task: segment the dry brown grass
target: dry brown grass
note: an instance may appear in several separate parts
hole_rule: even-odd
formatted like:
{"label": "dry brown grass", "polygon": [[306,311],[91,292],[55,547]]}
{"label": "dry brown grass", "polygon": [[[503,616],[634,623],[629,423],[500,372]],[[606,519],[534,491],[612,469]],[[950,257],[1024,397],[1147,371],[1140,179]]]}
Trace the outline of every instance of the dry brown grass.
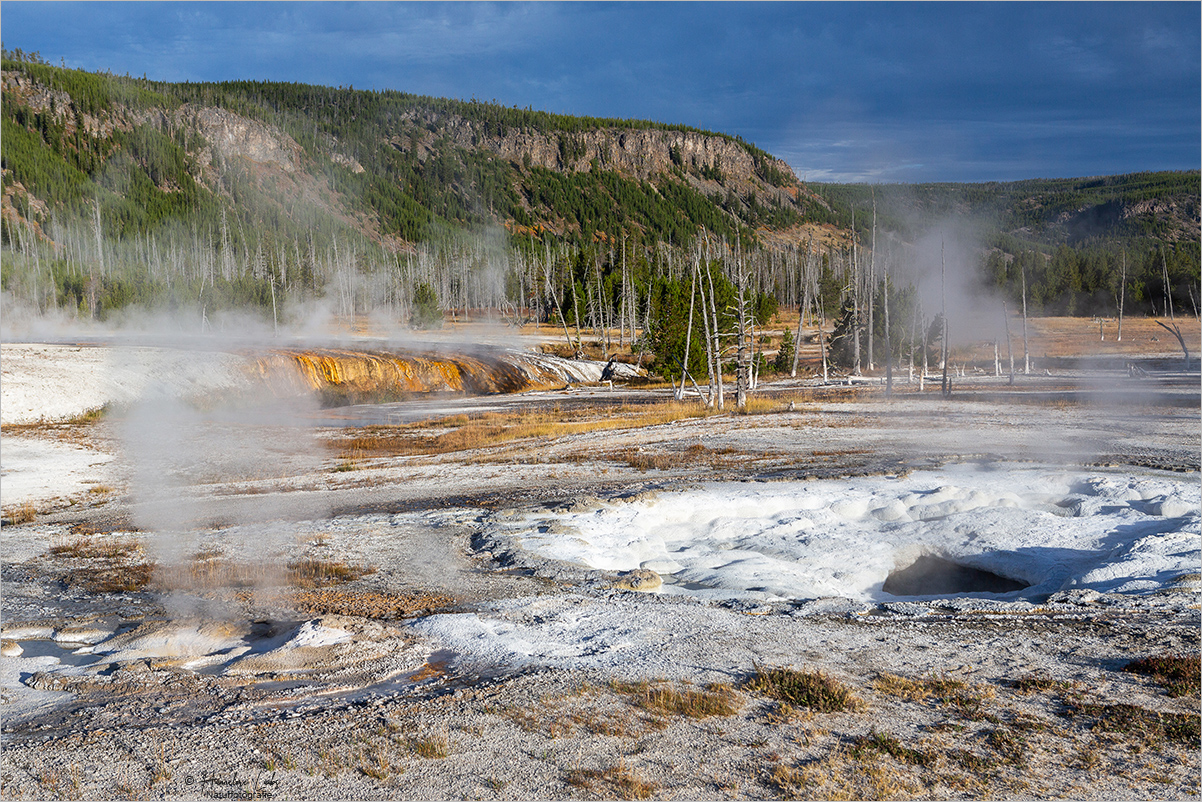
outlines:
{"label": "dry brown grass", "polygon": [[3,513],[3,517],[12,525],[17,525],[34,522],[37,516],[37,509],[35,505],[30,502],[25,502],[11,508]]}
{"label": "dry brown grass", "polygon": [[[1117,318],[1103,318],[1104,341],[1099,335],[1098,319],[1090,317],[1043,317],[1028,319],[1029,349],[1033,361],[1042,356],[1067,357],[1089,354],[1134,355],[1153,353],[1180,354],[1180,347],[1174,336],[1159,326],[1157,320],[1172,324],[1167,318],[1125,317],[1123,321],[1123,340],[1117,341],[1118,327]],[[966,349],[955,349],[954,362],[973,361],[991,366],[987,372],[992,373],[993,346],[991,341]],[[1197,343],[1202,336],[1202,327],[1196,317],[1180,315],[1175,321],[1187,343]],[[1015,328],[1012,320],[1012,336],[1019,370],[1022,365],[1021,317]],[[1005,340],[1000,341],[1000,357],[1008,370]]]}
{"label": "dry brown grass", "polygon": [[391,767],[387,755],[379,750],[374,750],[362,756],[358,769],[366,776],[381,781],[387,780],[390,774]]}
{"label": "dry brown grass", "polygon": [[880,759],[874,750],[860,750],[853,754],[848,750],[837,749],[802,765],[776,764],[768,777],[768,784],[784,799],[860,800],[877,799],[906,799],[921,795],[924,790],[905,767]]}
{"label": "dry brown grass", "polygon": [[705,718],[713,716],[727,717],[736,714],[741,707],[741,702],[730,686],[721,684],[710,684],[701,689],[690,687],[679,688],[666,681],[649,682],[643,681],[636,683],[614,683],[613,689],[626,696],[632,705],[657,713],[695,718]]}
{"label": "dry brown grass", "polygon": [[1202,733],[1199,715],[1156,711],[1125,703],[1112,704],[1088,699],[1075,695],[1069,695],[1064,698],[1065,714],[1070,717],[1083,719],[1091,730],[1117,734],[1130,741],[1144,741],[1154,743],[1166,741],[1197,749]]}
{"label": "dry brown grass", "polygon": [[123,538],[117,539],[84,537],[80,536],[67,541],[53,541],[49,549],[49,555],[65,559],[105,559],[114,560],[130,558],[141,553],[142,546],[134,540]]}
{"label": "dry brown grass", "polygon": [[880,693],[893,696],[897,696],[912,701],[920,701],[930,696],[931,691],[924,682],[886,672],[873,679],[872,687]]}
{"label": "dry brown grass", "polygon": [[937,754],[930,750],[918,749],[904,745],[897,737],[887,733],[880,732],[873,728],[868,735],[855,738],[849,751],[850,756],[858,758],[866,755],[870,751],[874,751],[891,756],[899,761],[907,764],[923,766],[933,765],[937,759]]}
{"label": "dry brown grass", "polygon": [[453,609],[459,601],[446,593],[414,591],[387,594],[371,591],[327,587],[319,589],[298,591],[289,596],[291,605],[299,611],[317,615],[331,614],[350,615],[374,619],[391,620],[429,614]]}
{"label": "dry brown grass", "polygon": [[446,735],[430,735],[413,739],[408,742],[409,751],[417,756],[428,759],[440,759],[448,757],[450,753],[450,744]]}
{"label": "dry brown grass", "polygon": [[351,565],[342,561],[333,561],[309,559],[304,559],[289,564],[287,580],[289,584],[304,588],[319,588],[352,582],[364,576],[375,572],[375,568],[369,566]]}
{"label": "dry brown grass", "polygon": [[518,440],[536,438],[550,439],[589,432],[654,426],[690,418],[704,417],[713,413],[702,405],[670,401],[654,404],[566,410],[562,409],[485,413],[478,415],[459,415],[428,422],[391,426],[364,427],[354,438],[334,440],[330,444],[343,462],[335,470],[348,470],[360,465],[364,460],[381,457],[442,454],[490,447]]}
{"label": "dry brown grass", "polygon": [[0,425],[0,433],[7,435],[58,435],[71,428],[91,425],[102,419],[111,409],[110,404],[105,406],[86,411],[70,418],[61,420],[42,420],[26,423],[11,423]]}
{"label": "dry brown grass", "polygon": [[536,704],[525,706],[508,706],[493,711],[526,732],[537,733],[548,738],[574,737],[582,733],[622,738],[635,738],[667,729],[672,718],[702,719],[716,716],[725,717],[736,715],[742,706],[742,699],[728,685],[712,684],[700,688],[660,681],[634,683],[612,682],[605,686],[585,685],[564,695],[545,696]]}
{"label": "dry brown grass", "polygon": [[128,593],[145,591],[150,584],[154,569],[150,563],[135,563],[124,565],[116,565],[103,567],[78,569],[71,572],[70,579],[71,584],[81,585],[91,592],[98,593]]}
{"label": "dry brown grass", "polygon": [[626,767],[623,762],[618,765],[602,769],[575,769],[567,771],[564,779],[568,785],[584,789],[605,797],[612,797],[625,800],[640,800],[651,799],[659,789],[658,785],[644,779],[632,770]]}
{"label": "dry brown grass", "polygon": [[1072,683],[1054,679],[1044,674],[1024,674],[1012,682],[1017,693],[1024,694],[1040,693],[1051,690],[1064,691],[1071,688]]}
{"label": "dry brown grass", "polygon": [[101,539],[79,537],[50,546],[50,554],[60,559],[85,559],[102,564],[72,569],[66,578],[69,583],[99,593],[135,592],[152,589],[185,589],[204,590],[279,587],[296,587],[308,589],[297,593],[294,600],[298,609],[316,612],[336,612],[382,618],[399,618],[415,610],[449,605],[453,600],[446,596],[419,593],[390,596],[361,594],[361,598],[330,590],[330,586],[352,582],[376,570],[368,566],[351,565],[341,561],[302,560],[289,564],[285,570],[269,562],[250,563],[226,561],[217,550],[202,550],[185,563],[174,565],[159,565],[144,561],[141,544],[128,539]]}
{"label": "dry brown grass", "polygon": [[835,712],[860,710],[864,703],[853,693],[849,687],[821,671],[798,671],[788,668],[757,667],[756,672],[745,684],[746,689],[794,706],[809,708],[818,712]]}

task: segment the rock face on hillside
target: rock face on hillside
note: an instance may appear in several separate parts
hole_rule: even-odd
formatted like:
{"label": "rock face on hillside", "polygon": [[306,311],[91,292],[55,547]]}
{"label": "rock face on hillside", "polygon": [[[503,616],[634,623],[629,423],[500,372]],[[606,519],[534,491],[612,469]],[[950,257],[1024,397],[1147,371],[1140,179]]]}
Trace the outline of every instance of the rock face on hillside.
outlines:
{"label": "rock face on hillside", "polygon": [[[782,160],[766,157],[764,162],[786,177],[790,186],[774,187],[757,174],[755,161],[748,149],[732,139],[690,131],[632,128],[607,128],[575,133],[512,130],[501,136],[487,136],[471,121],[454,118],[445,121],[446,131],[457,145],[466,148],[485,148],[517,166],[537,166],[556,171],[584,172],[593,169],[612,170],[629,177],[645,180],[679,167],[693,178],[691,182],[710,192],[725,188],[744,194],[751,190],[782,201],[797,198],[800,190],[807,196],[790,167]],[[721,176],[721,181],[701,178],[695,175],[703,171]]]}
{"label": "rock face on hillside", "polygon": [[181,119],[191,119],[216,152],[224,159],[244,158],[256,163],[271,165],[290,173],[299,169],[303,149],[294,141],[281,131],[225,110],[207,107],[196,109],[185,106],[176,112],[177,125]]}
{"label": "rock face on hillside", "polygon": [[20,73],[3,72],[2,87],[4,92],[11,93],[32,110],[39,113],[51,112],[55,119],[65,124],[67,133],[73,133],[77,124],[81,124],[88,135],[96,137],[110,137],[115,127],[115,121],[111,115],[94,116],[86,113],[72,114],[71,97],[67,92],[50,88],[27,77]]}

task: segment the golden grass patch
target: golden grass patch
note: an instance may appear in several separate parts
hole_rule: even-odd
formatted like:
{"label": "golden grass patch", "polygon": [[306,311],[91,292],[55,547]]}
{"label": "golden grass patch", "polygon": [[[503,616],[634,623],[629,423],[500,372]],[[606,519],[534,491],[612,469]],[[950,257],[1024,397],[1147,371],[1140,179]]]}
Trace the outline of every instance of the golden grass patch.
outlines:
{"label": "golden grass patch", "polygon": [[693,718],[704,718],[714,716],[728,717],[736,714],[741,707],[740,701],[730,686],[721,684],[710,684],[700,689],[689,687],[679,688],[665,681],[651,682],[643,681],[635,683],[614,683],[613,689],[626,696],[632,705],[658,713]]}
{"label": "golden grass patch", "polygon": [[572,769],[565,773],[565,782],[569,785],[585,789],[606,797],[610,796],[625,800],[638,800],[651,799],[659,789],[658,785],[643,778],[620,762],[619,765],[601,769]]}
{"label": "golden grass patch", "polygon": [[369,566],[353,565],[340,561],[305,559],[288,564],[288,583],[304,588],[318,588],[351,582],[375,572],[375,568]]}
{"label": "golden grass patch", "polygon": [[72,584],[78,584],[95,593],[122,593],[139,592],[147,589],[153,575],[153,566],[148,563],[135,563],[133,564],[79,569],[71,572],[70,580]]}
{"label": "golden grass patch", "polygon": [[428,614],[453,608],[458,604],[458,600],[446,594],[436,592],[412,591],[393,593],[326,587],[327,588],[296,591],[290,597],[290,604],[301,612],[318,615],[331,614],[346,615],[385,620],[398,619]]}
{"label": "golden grass patch", "polygon": [[18,525],[33,522],[37,516],[37,509],[35,505],[30,502],[25,502],[11,508],[4,513],[4,517],[13,525]]}
{"label": "golden grass patch", "polygon": [[863,708],[863,703],[848,686],[821,671],[800,671],[782,667],[771,668],[757,666],[756,673],[743,685],[748,690],[786,703],[792,706],[809,708],[819,712],[855,711]]}
{"label": "golden grass patch", "polygon": [[331,441],[331,446],[343,461],[335,470],[349,470],[368,458],[442,454],[490,447],[517,440],[536,438],[555,438],[582,433],[660,425],[683,419],[703,417],[714,413],[701,405],[670,401],[644,405],[627,405],[566,410],[561,409],[482,413],[478,415],[459,415],[427,422],[389,426],[363,427],[355,437]]}
{"label": "golden grass patch", "polygon": [[448,757],[450,753],[450,746],[448,738],[444,735],[431,735],[413,739],[408,742],[409,752],[425,759],[440,759]]}
{"label": "golden grass patch", "polygon": [[67,541],[53,541],[48,551],[51,556],[66,559],[124,559],[140,553],[142,549],[141,545],[134,540],[123,538],[117,539],[80,536]]}

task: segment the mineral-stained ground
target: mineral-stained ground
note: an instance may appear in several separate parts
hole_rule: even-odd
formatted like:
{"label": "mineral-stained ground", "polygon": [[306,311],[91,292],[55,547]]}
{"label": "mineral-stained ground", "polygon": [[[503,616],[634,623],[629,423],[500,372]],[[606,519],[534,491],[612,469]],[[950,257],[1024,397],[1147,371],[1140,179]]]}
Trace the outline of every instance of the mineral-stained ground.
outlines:
{"label": "mineral-stained ground", "polygon": [[[673,404],[670,389],[586,384],[507,395],[430,397],[330,409],[295,403],[128,401],[98,415],[4,427],[2,783],[3,798],[549,798],[1196,798],[1199,792],[1199,384],[1066,369],[1052,376],[958,378],[950,400],[900,381],[891,399],[875,383],[836,388],[799,380],[764,383],[747,414],[701,415],[696,401]],[[95,351],[53,356],[85,374]]]}

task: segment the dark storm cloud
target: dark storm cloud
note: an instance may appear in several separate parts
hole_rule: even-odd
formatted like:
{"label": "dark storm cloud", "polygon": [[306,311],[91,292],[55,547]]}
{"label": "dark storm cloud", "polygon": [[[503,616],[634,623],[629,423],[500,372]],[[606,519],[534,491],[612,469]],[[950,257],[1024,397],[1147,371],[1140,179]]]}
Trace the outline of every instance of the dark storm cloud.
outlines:
{"label": "dark storm cloud", "polygon": [[170,80],[270,79],[486,100],[571,114],[654,119],[738,134],[787,160],[809,179],[899,181],[1012,179],[1199,167],[1201,8],[1197,3],[847,3],[532,3],[8,3],[4,5],[4,45],[38,51],[55,63]]}

